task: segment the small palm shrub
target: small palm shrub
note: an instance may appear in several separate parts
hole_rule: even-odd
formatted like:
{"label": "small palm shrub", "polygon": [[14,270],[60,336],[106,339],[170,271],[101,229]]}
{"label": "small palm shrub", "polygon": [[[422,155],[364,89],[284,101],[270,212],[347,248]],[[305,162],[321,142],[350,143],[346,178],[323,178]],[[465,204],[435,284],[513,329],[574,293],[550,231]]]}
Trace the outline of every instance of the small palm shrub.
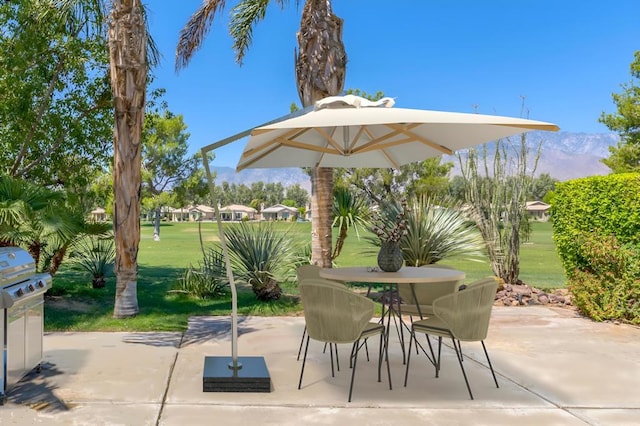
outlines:
{"label": "small palm shrub", "polygon": [[226,294],[228,289],[229,283],[226,273],[225,265],[222,251],[217,246],[204,251],[203,260],[197,267],[192,265],[185,269],[173,291],[186,294],[196,298],[202,299],[215,298]]}
{"label": "small palm shrub", "polygon": [[289,233],[276,231],[272,223],[261,223],[255,224],[241,223],[226,227],[226,236],[232,268],[237,277],[240,281],[250,285],[258,300],[266,301],[279,299],[282,294],[282,290],[278,283],[278,279],[291,274],[291,270],[294,266],[294,259],[291,240]]}
{"label": "small palm shrub", "polygon": [[106,276],[113,271],[115,256],[115,246],[112,238],[96,237],[86,237],[76,242],[73,247],[70,256],[71,265],[76,269],[83,270],[90,273],[92,277],[92,288],[104,288],[106,283]]}

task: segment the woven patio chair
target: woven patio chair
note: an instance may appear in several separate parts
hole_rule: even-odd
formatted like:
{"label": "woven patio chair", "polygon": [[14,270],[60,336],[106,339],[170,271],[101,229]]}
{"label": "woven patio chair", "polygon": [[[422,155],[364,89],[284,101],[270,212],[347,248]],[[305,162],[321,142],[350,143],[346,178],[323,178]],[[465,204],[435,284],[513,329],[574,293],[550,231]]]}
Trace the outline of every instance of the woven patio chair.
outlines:
{"label": "woven patio chair", "polygon": [[374,302],[347,289],[338,285],[333,281],[322,279],[303,279],[299,285],[307,329],[306,341],[298,388],[301,389],[310,338],[322,342],[337,344],[342,343],[352,343],[352,370],[348,401],[352,400],[353,386],[359,350],[362,346],[362,342],[375,335],[380,335],[380,344],[378,366],[378,381],[381,382],[381,374],[382,356],[386,361],[390,390],[392,387],[384,325],[371,321],[374,314]]}
{"label": "woven patio chair", "polygon": [[[474,399],[463,365],[462,354],[459,346],[461,342],[480,341],[496,386],[499,387],[484,341],[487,335],[490,318],[498,283],[494,278],[488,278],[469,284],[459,291],[441,297],[433,301],[433,316],[413,323],[411,330],[411,335],[405,374],[405,387],[407,383],[410,361],[412,344],[420,345],[415,336],[417,332],[438,337],[438,351],[437,358],[431,350],[431,361],[434,365],[436,370],[436,378],[439,374],[442,338],[447,337],[451,338],[466,385],[471,399]],[[421,347],[426,356],[426,351]]]}

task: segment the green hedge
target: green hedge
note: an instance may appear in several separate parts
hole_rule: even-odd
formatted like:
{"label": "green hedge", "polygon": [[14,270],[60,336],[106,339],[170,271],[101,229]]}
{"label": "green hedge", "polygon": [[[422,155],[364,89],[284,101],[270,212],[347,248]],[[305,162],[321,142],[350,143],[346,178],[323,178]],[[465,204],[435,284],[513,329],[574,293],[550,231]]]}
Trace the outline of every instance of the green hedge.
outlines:
{"label": "green hedge", "polygon": [[552,206],[553,238],[566,273],[576,306],[585,314],[596,320],[619,319],[636,323],[640,321],[639,297],[640,289],[640,270],[637,266],[640,258],[640,173],[630,173],[604,176],[596,176],[568,181],[557,185]]}

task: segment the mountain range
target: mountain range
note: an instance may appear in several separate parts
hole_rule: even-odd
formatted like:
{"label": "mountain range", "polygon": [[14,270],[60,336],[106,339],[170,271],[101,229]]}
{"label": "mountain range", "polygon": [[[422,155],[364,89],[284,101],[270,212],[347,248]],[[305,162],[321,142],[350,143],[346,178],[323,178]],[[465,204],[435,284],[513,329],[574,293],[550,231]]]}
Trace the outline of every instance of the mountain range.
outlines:
{"label": "mountain range", "polygon": [[[546,173],[561,181],[594,175],[604,175],[609,173],[610,169],[603,164],[600,160],[609,156],[609,147],[618,144],[619,136],[613,133],[531,132],[526,135],[529,146],[536,146],[538,142],[542,141],[541,155],[538,164],[536,175]],[[285,187],[298,184],[309,191],[311,186],[309,177],[301,168],[246,169],[238,173],[231,167],[213,167],[217,174],[216,182],[225,182],[249,185],[254,182],[275,183],[280,182]],[[444,156],[446,160],[457,163],[456,157],[451,156]],[[453,174],[457,172],[454,167]]]}

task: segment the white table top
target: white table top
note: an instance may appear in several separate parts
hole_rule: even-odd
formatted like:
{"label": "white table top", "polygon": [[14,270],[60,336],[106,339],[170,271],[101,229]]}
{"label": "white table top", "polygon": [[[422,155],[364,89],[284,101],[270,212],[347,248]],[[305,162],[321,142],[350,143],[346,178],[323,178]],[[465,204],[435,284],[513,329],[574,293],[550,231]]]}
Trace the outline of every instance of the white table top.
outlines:
{"label": "white table top", "polygon": [[465,279],[465,273],[461,271],[452,269],[437,268],[409,267],[405,266],[396,272],[385,272],[381,271],[369,272],[368,267],[321,268],[319,275],[323,278],[339,281],[350,282],[389,283],[397,284],[406,283],[423,283],[438,282],[450,280],[461,280]]}

